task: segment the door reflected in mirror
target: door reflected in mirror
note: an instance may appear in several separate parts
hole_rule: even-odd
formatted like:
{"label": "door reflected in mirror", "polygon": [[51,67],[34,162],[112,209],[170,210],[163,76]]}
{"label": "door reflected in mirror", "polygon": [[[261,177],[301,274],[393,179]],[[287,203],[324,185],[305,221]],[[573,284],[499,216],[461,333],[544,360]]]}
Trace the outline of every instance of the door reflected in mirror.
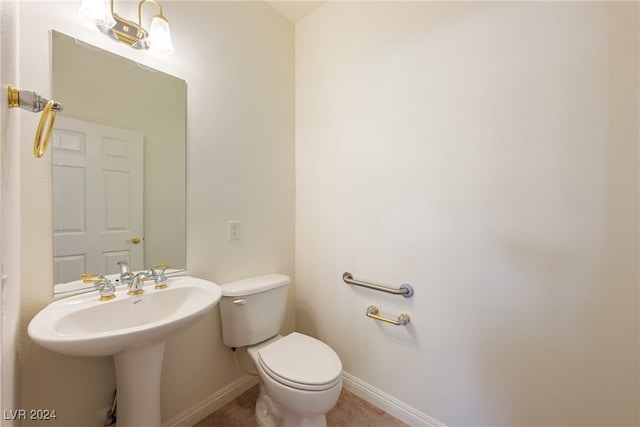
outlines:
{"label": "door reflected in mirror", "polygon": [[117,261],[127,261],[135,271],[144,270],[157,263],[167,263],[172,268],[182,269],[186,267],[185,229],[186,85],[185,81],[92,46],[53,30],[52,35],[53,96],[66,108],[57,117],[51,146],[53,153],[54,294],[63,294],[83,286],[79,280],[82,273],[110,274],[119,272]]}

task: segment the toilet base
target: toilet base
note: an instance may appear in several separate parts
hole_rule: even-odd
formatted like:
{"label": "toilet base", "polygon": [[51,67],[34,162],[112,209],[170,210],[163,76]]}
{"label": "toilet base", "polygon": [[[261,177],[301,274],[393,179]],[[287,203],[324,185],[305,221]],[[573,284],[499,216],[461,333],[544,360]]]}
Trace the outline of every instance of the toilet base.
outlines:
{"label": "toilet base", "polygon": [[282,408],[267,395],[262,384],[260,384],[260,393],[256,402],[255,411],[256,421],[260,427],[278,427],[283,425],[284,414]]}
{"label": "toilet base", "polygon": [[325,415],[306,416],[302,416],[292,413],[286,413],[282,407],[269,396],[266,393],[262,384],[260,386],[260,394],[256,402],[255,411],[256,421],[260,427],[327,427]]}

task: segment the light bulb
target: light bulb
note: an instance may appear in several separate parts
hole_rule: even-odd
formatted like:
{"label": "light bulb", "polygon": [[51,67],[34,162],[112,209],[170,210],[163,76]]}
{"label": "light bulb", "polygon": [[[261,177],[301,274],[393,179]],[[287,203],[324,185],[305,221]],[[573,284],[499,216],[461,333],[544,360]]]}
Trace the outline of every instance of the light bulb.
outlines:
{"label": "light bulb", "polygon": [[93,23],[111,28],[115,26],[116,22],[112,15],[108,0],[82,0],[81,6],[79,10],[79,14]]}
{"label": "light bulb", "polygon": [[160,50],[169,53],[174,53],[174,49],[172,44],[169,23],[163,15],[155,15],[152,19],[147,41],[151,49]]}

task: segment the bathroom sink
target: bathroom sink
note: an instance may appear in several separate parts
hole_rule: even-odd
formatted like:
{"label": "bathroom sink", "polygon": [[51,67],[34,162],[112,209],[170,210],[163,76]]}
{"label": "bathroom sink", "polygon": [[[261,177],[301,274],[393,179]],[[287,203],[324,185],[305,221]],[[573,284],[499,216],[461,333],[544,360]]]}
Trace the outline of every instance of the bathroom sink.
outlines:
{"label": "bathroom sink", "polygon": [[160,382],[162,363],[166,340],[199,320],[217,304],[221,297],[221,288],[212,282],[188,276],[167,278],[167,288],[156,290],[153,283],[144,287],[144,293],[137,295],[128,295],[128,286],[120,286],[114,299],[100,301],[98,291],[65,298],[52,302],[38,313],[31,321],[28,327],[28,335],[38,344],[52,351],[73,356],[113,356],[116,378],[118,409],[117,423],[119,427],[161,427],[160,402]]}
{"label": "bathroom sink", "polygon": [[204,280],[187,276],[168,278],[168,288],[155,291],[153,283],[144,287],[145,292],[140,295],[127,295],[128,288],[124,286],[116,292],[116,298],[108,301],[100,301],[97,291],[65,298],[52,302],[36,315],[29,324],[28,334],[35,342],[48,349],[63,354],[78,356],[103,356],[114,355],[125,350],[144,347],[150,344],[163,341],[194,323],[213,308],[221,298],[221,290],[217,284]]}

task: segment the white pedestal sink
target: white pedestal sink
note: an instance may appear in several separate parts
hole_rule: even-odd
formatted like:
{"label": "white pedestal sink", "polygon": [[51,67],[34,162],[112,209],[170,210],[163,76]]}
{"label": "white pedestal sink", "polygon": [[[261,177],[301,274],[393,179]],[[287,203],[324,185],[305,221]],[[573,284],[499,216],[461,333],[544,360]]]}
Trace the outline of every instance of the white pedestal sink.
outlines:
{"label": "white pedestal sink", "polygon": [[115,365],[118,398],[117,419],[118,427],[160,426],[160,376],[166,339],[193,324],[213,308],[220,300],[221,290],[215,283],[187,276],[168,278],[168,289],[155,290],[153,285],[145,286],[143,295],[127,295],[128,288],[124,287],[116,292],[116,298],[108,301],[100,301],[97,291],[54,301],[38,313],[29,324],[28,335],[38,344],[50,350],[63,354],[78,356],[113,356]]}

